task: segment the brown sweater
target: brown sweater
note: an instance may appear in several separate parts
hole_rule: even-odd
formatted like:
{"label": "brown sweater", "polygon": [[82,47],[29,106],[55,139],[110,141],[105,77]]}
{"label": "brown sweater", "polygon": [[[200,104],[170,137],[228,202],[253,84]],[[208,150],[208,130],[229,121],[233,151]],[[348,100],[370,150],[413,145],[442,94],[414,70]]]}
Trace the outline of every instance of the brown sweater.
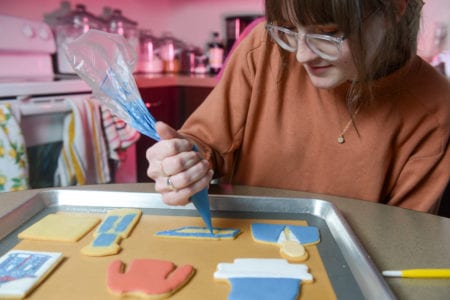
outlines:
{"label": "brown sweater", "polygon": [[351,125],[345,134],[345,144],[339,144],[336,139],[351,118],[345,103],[348,86],[345,84],[336,89],[326,90],[314,87],[301,64],[297,62],[294,55],[290,55],[285,82],[279,81],[280,57],[277,46],[265,36],[264,24],[261,24],[243,41],[233,54],[219,83],[205,101],[191,116],[179,131],[195,141],[210,160],[216,174],[227,182],[235,184],[280,188],[327,194],[389,204],[421,211],[433,211],[450,177],[450,84],[446,79],[418,57],[414,57],[407,66],[376,83],[374,105],[360,110],[355,119],[355,127]]}

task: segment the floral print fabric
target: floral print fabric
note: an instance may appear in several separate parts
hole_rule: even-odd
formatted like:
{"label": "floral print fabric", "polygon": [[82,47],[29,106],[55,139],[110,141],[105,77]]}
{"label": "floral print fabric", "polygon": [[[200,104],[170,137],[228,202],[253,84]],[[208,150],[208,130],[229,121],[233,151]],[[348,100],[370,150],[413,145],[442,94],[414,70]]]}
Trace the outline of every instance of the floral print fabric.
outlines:
{"label": "floral print fabric", "polygon": [[28,179],[28,164],[24,139],[20,126],[12,113],[11,106],[9,103],[0,105],[0,192],[23,190],[29,188]]}

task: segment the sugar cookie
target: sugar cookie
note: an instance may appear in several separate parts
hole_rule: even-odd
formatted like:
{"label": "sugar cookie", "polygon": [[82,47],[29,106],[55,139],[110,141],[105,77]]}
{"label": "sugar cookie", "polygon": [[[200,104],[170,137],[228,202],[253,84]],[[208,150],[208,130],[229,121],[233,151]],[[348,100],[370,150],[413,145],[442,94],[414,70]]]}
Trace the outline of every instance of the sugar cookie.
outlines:
{"label": "sugar cookie", "polygon": [[90,256],[101,256],[114,255],[120,251],[119,243],[121,239],[128,237],[131,231],[137,223],[142,213],[139,209],[115,209],[107,212],[107,215],[95,232],[94,235],[94,240],[88,245],[81,249],[81,253]]}
{"label": "sugar cookie", "polygon": [[282,257],[295,261],[305,261],[309,256],[303,245],[312,245],[320,242],[320,237],[318,228],[313,226],[300,226],[277,224],[254,223],[251,226],[252,235],[255,241],[260,242],[274,244],[280,246],[280,253]]}
{"label": "sugar cookie", "polygon": [[193,275],[195,271],[192,265],[184,265],[177,268],[172,262],[168,261],[152,259],[134,259],[128,269],[124,273],[124,264],[119,260],[115,260],[109,264],[107,274],[107,285],[109,290],[114,294],[127,295],[137,295],[144,296],[151,299],[159,299],[168,297],[185,285]]}
{"label": "sugar cookie", "polygon": [[302,245],[296,241],[285,241],[281,243],[280,244],[280,252],[281,256],[287,259],[295,261],[304,261],[308,259],[309,255],[308,253]]}
{"label": "sugar cookie", "polygon": [[259,223],[255,223],[251,225],[252,234],[255,240],[263,242],[272,243],[278,243],[280,236],[283,238],[283,232],[284,234],[284,240],[296,240],[303,245],[311,245],[316,244],[320,242],[320,237],[318,228],[314,226],[301,226],[295,225],[275,224]]}
{"label": "sugar cookie", "polygon": [[288,299],[297,299],[302,282],[313,282],[313,277],[308,271],[308,267],[303,264],[290,264],[286,259],[271,259],[242,258],[235,259],[233,263],[221,263],[217,265],[217,270],[214,274],[214,279],[219,280],[228,280],[231,285],[231,291],[228,297],[229,300],[242,299],[251,299],[266,300],[277,299],[281,300]]}
{"label": "sugar cookie", "polygon": [[53,241],[74,242],[78,241],[100,222],[101,218],[97,216],[89,215],[77,215],[60,213],[62,214],[50,214],[46,216],[23,231],[18,234],[19,239]]}
{"label": "sugar cookie", "polygon": [[240,233],[240,229],[222,228],[213,228],[213,233],[211,233],[209,229],[205,227],[190,226],[182,227],[170,230],[162,231],[155,233],[156,236],[172,238],[179,238],[202,239],[234,239]]}
{"label": "sugar cookie", "polygon": [[62,253],[18,250],[11,250],[0,258],[0,298],[23,298],[45,278],[63,258]]}

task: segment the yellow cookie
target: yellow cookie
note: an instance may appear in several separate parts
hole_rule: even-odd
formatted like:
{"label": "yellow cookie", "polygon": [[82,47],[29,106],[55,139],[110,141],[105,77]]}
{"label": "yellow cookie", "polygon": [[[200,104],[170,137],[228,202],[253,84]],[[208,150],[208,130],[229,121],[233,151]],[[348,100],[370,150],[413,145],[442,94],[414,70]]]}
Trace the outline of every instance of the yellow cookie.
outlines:
{"label": "yellow cookie", "polygon": [[52,241],[75,242],[80,239],[99,223],[101,219],[97,216],[85,215],[59,214],[49,214],[17,235],[20,239],[39,240]]}
{"label": "yellow cookie", "polygon": [[303,261],[307,260],[309,256],[308,253],[302,245],[296,241],[285,241],[280,244],[280,252],[281,256],[289,260],[296,261]]}

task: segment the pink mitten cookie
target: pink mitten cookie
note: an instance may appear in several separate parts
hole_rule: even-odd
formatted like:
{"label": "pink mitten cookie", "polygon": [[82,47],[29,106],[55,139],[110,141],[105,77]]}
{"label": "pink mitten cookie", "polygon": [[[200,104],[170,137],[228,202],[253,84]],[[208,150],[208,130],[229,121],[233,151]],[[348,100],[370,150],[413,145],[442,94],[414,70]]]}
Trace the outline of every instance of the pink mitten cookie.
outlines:
{"label": "pink mitten cookie", "polygon": [[184,265],[177,268],[172,262],[168,261],[152,259],[134,259],[127,271],[124,272],[124,264],[121,260],[116,260],[110,263],[107,272],[107,285],[110,291],[115,294],[136,295],[140,295],[152,299],[161,299],[169,296],[185,285],[193,275],[196,270],[190,265]]}

